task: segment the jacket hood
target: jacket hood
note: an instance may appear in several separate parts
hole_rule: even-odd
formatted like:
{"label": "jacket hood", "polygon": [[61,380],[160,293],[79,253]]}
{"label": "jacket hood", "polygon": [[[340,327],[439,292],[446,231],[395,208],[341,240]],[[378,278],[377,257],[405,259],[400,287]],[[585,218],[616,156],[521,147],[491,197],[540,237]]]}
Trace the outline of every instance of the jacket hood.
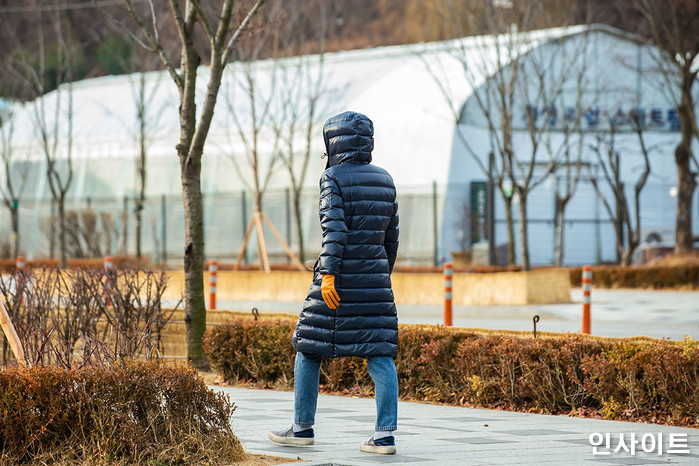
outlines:
{"label": "jacket hood", "polygon": [[368,117],[360,113],[348,111],[329,118],[325,123],[323,129],[324,140],[328,157],[328,162],[326,168],[344,163],[370,163],[372,159],[372,151],[374,146],[373,135],[373,123]]}

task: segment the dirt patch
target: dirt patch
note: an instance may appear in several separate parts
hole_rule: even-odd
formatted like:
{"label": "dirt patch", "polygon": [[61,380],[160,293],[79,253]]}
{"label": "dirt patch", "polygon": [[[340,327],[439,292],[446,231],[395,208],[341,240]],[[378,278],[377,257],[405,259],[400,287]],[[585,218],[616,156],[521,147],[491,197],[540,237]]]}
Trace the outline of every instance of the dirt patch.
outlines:
{"label": "dirt patch", "polygon": [[215,372],[200,371],[198,372],[203,379],[207,386],[221,386],[223,387],[228,386],[232,386],[226,382],[221,375]]}
{"label": "dirt patch", "polygon": [[275,465],[289,463],[306,462],[298,457],[295,459],[270,456],[266,455],[247,454],[244,461],[235,463],[239,465],[250,466]]}

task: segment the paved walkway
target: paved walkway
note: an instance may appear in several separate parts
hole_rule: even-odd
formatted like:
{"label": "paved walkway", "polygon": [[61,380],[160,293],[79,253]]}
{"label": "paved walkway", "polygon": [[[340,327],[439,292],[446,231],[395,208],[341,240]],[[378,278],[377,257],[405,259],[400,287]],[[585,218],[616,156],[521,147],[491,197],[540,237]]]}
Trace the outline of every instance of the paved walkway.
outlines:
{"label": "paved walkway", "polygon": [[[399,430],[395,432],[399,454],[383,456],[359,452],[359,444],[373,433],[375,410],[373,399],[360,399],[337,396],[320,396],[318,409],[315,446],[305,447],[280,446],[267,439],[267,430],[288,425],[293,420],[293,393],[220,387],[213,389],[226,393],[237,406],[232,426],[248,452],[308,460],[314,465],[326,464],[341,465],[369,465],[378,463],[451,465],[476,464],[521,465],[547,463],[564,465],[587,464],[616,465],[641,464],[699,464],[699,430],[655,425],[444,406],[405,402],[399,403]],[[611,434],[610,450],[617,449],[620,433],[630,449],[632,432],[640,440],[644,434],[652,434],[657,443],[651,446],[650,435],[646,437],[645,449],[653,453],[643,453],[641,444],[635,445],[636,451],[634,455],[621,449],[608,455],[593,455],[589,436],[596,432],[602,435]],[[689,449],[689,453],[667,453],[670,433],[679,435],[680,449]],[[657,444],[658,434],[662,434],[663,452],[658,455]]]}

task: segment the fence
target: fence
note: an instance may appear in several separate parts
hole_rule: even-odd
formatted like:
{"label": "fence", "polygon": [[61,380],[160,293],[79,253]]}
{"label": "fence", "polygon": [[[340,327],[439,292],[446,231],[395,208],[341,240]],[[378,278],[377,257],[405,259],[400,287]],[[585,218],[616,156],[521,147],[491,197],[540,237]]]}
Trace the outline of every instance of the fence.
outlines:
{"label": "fence", "polygon": [[[136,254],[134,198],[93,198],[73,198],[66,202],[66,209],[73,212],[69,225],[69,251],[86,256]],[[253,197],[244,191],[203,195],[205,246],[205,254],[207,258],[233,262],[240,251],[247,226],[254,211]],[[443,204],[444,190],[429,186],[401,190],[399,196],[401,223],[401,259],[407,263],[434,263],[437,223]],[[143,253],[155,263],[177,264],[181,263],[184,240],[184,215],[182,198],[178,196],[161,196],[146,199],[143,207],[141,245]],[[30,259],[54,256],[58,255],[56,211],[50,200],[24,199],[20,202],[19,219],[19,240],[21,254]],[[290,189],[269,189],[263,199],[264,212],[294,251],[298,251],[298,237],[291,193]],[[318,188],[303,189],[301,220],[307,261],[315,258],[319,252],[321,233],[318,217]],[[286,254],[266,225],[265,236],[271,263],[286,262]],[[0,214],[0,242],[5,245],[3,253],[7,256],[10,233],[10,218],[8,209],[1,209]],[[257,241],[253,234],[245,256],[245,263],[257,263]],[[87,226],[78,221],[85,212],[91,212],[88,217],[96,217],[94,225],[88,218]]]}
{"label": "fence", "polygon": [[[418,187],[399,187],[400,241],[399,258],[402,264],[438,264],[452,251],[470,248],[470,207],[467,201],[454,210],[444,213],[446,196],[469,197],[469,185],[427,185]],[[69,244],[71,253],[86,256],[136,254],[134,202],[132,198],[92,198],[69,198],[65,208],[78,214],[71,214]],[[565,264],[616,262],[615,228],[590,184],[581,182],[565,213]],[[241,249],[246,228],[254,211],[253,196],[243,191],[203,195],[206,258],[233,262]],[[153,263],[181,264],[184,239],[184,216],[182,200],[178,195],[147,198],[142,213],[142,251]],[[20,201],[20,252],[30,259],[47,257],[58,254],[57,227],[50,222],[55,210],[48,199],[29,199]],[[554,256],[554,184],[546,182],[531,192],[528,202],[530,248],[533,265],[552,264]],[[673,241],[675,200],[670,194],[672,185],[664,183],[649,183],[642,194],[642,243],[654,234],[662,241]],[[270,189],[264,196],[263,207],[266,214],[295,252],[299,249],[291,191],[287,189]],[[317,210],[318,188],[308,188],[302,192],[302,225],[306,255],[305,260],[315,259],[320,249],[321,233]],[[495,241],[502,262],[507,238],[503,201],[495,191]],[[266,225],[265,234],[271,262],[286,262],[286,255]],[[0,244],[8,245],[10,233],[9,211],[3,208],[0,213]],[[254,234],[245,257],[245,263],[257,263],[257,245]],[[517,257],[520,253],[516,196],[513,208]],[[93,212],[86,225],[79,221],[84,212]],[[633,199],[633,186],[627,186],[626,196]],[[694,219],[695,230],[699,223],[699,210]],[[604,194],[611,199],[611,193]]]}

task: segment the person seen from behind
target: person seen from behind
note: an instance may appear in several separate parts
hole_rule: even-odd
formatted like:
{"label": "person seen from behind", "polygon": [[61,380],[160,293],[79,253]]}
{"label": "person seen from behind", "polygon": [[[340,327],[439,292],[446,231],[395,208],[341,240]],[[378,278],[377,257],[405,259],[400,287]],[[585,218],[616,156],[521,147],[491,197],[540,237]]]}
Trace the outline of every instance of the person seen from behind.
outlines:
{"label": "person seen from behind", "polygon": [[397,429],[398,380],[394,360],[397,356],[398,338],[397,314],[390,278],[397,257],[398,241],[398,208],[394,183],[387,171],[372,164],[373,136],[373,123],[366,115],[354,112],[345,112],[327,119],[323,129],[328,164],[320,179],[319,215],[322,232],[322,250],[314,268],[313,280],[293,335],[293,345],[296,350],[294,375],[295,417],[293,425],[269,433],[269,438],[278,443],[292,445],[313,445],[321,358],[354,357],[366,358],[368,371],[374,382],[377,412],[374,435],[360,445],[360,451],[390,455],[396,452],[393,431]]}

